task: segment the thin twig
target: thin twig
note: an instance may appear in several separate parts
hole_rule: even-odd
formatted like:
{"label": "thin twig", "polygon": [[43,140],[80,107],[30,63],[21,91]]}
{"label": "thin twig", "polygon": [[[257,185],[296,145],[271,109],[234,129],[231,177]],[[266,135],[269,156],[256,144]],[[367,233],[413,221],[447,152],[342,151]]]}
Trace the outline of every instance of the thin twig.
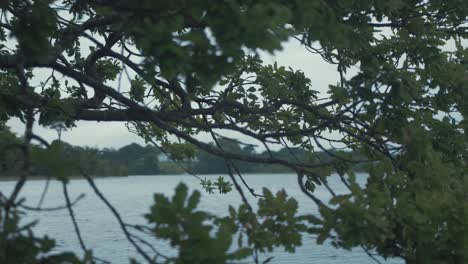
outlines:
{"label": "thin twig", "polygon": [[102,193],[96,185],[92,178],[82,169],[81,170],[82,174],[88,182],[90,186],[103,203],[107,206],[117,220],[120,226],[120,227],[128,241],[132,244],[137,251],[144,259],[150,263],[154,263],[154,262],[150,256],[135,242],[127,228],[120,214],[116,209],[108,200]]}
{"label": "thin twig", "polygon": [[45,185],[40,198],[36,207],[36,209],[40,209],[42,205],[46,195],[47,191],[48,191],[51,178],[50,175],[48,175],[46,181]]}
{"label": "thin twig", "polygon": [[24,139],[22,148],[23,152],[23,164],[21,174],[19,179],[16,184],[12,193],[4,206],[5,210],[5,219],[8,219],[11,206],[15,204],[15,202],[29,175],[31,158],[30,148],[30,144],[32,136],[32,131],[34,122],[34,118],[33,109],[26,109],[26,126],[24,135]]}
{"label": "thin twig", "polygon": [[239,177],[246,188],[248,189],[252,196],[257,197],[264,197],[263,195],[259,194],[257,194],[253,188],[249,186],[247,182],[246,182],[244,178],[237,167],[233,164],[234,165],[233,167],[236,172],[236,173]]}
{"label": "thin twig", "polygon": [[63,193],[65,198],[66,204],[66,208],[67,208],[75,230],[75,232],[79,241],[79,243],[82,249],[85,253],[85,255],[88,251],[85,244],[80,231],[79,226],[76,220],[75,216],[69,196],[68,191],[67,185],[64,181],[64,183],[62,183],[63,189]]}
{"label": "thin twig", "polygon": [[130,234],[131,236],[132,237],[149,248],[157,257],[163,257],[165,259],[169,259],[171,258],[167,256],[160,253],[151,243],[140,237],[134,234]]}
{"label": "thin twig", "polygon": [[[17,206],[19,207],[30,211],[57,211],[67,209],[68,205],[52,207],[40,208],[42,207],[34,207],[21,204]],[[74,201],[70,202],[70,206],[72,207],[76,205],[79,201],[85,197],[85,194],[80,194]]]}
{"label": "thin twig", "polygon": [[379,264],[383,264],[383,263],[370,253],[370,251],[363,246],[361,246],[361,247],[368,256],[377,263]]}
{"label": "thin twig", "polygon": [[225,161],[227,167],[228,173],[237,191],[240,195],[243,201],[248,207],[249,211],[253,211],[252,207],[248,201],[241,187],[236,180],[232,171],[231,165],[228,160],[225,160]]}

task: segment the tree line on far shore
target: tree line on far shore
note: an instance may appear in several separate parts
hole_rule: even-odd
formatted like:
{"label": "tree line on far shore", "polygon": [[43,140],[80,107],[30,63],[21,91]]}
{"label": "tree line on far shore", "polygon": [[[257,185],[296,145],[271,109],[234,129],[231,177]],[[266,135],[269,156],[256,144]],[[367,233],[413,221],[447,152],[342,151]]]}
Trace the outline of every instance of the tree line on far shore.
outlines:
{"label": "tree line on far shore", "polygon": [[[68,160],[79,161],[80,166],[67,172],[79,177],[81,173],[79,168],[84,169],[89,175],[97,176],[157,175],[190,173],[199,174],[224,174],[228,173],[225,161],[221,158],[210,154],[204,151],[198,151],[193,158],[175,162],[158,148],[150,145],[143,146],[133,143],[117,149],[109,148],[100,149],[91,147],[74,146],[65,142],[60,142],[60,156],[66,156]],[[297,162],[317,160],[323,162],[331,159],[330,153],[322,152],[311,154],[301,149],[293,149],[283,148],[277,151],[270,151],[256,152],[254,145],[242,145],[232,140],[220,138],[219,142],[225,149],[235,153],[256,156],[268,156],[272,155],[276,158]],[[22,164],[20,147],[22,139],[17,136],[6,127],[0,129],[0,177],[10,176],[19,176]],[[243,161],[235,161],[235,167],[242,173],[282,173],[291,172],[288,168],[278,165],[251,163]],[[38,145],[33,145],[31,152],[33,157],[32,175],[40,176],[49,175],[48,168],[50,164],[46,158],[54,158],[42,156],[43,148]],[[52,144],[59,145],[57,141]]]}

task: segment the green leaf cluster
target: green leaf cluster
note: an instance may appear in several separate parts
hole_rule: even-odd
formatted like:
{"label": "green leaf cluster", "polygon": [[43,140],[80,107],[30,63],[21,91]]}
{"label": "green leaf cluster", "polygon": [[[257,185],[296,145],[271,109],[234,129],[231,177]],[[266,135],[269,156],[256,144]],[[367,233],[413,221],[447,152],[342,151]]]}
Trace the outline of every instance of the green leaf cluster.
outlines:
{"label": "green leaf cluster", "polygon": [[[189,195],[187,186],[181,183],[176,188],[174,196],[170,199],[161,194],[155,194],[154,199],[155,203],[151,208],[151,212],[145,216],[150,223],[155,236],[170,241],[171,245],[178,249],[178,256],[167,261],[170,263],[225,263],[231,260],[241,260],[253,255],[253,251],[269,252],[278,247],[283,247],[290,252],[294,252],[296,247],[301,245],[302,233],[307,232],[311,218],[305,215],[297,216],[298,203],[293,199],[288,197],[284,190],[280,191],[275,195],[266,189],[263,190],[263,197],[259,200],[257,212],[253,212],[247,204],[241,204],[237,210],[233,207],[229,207],[229,215],[225,217],[214,216],[204,211],[197,210],[201,195],[197,190]],[[233,244],[237,236],[237,246]]]}

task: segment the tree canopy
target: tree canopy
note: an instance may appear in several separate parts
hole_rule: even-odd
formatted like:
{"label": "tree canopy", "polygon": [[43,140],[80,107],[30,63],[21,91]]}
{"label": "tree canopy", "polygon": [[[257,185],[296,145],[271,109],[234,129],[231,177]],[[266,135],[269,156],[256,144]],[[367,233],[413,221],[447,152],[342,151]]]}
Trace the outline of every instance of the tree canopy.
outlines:
{"label": "tree canopy", "polygon": [[[73,220],[73,210],[66,191],[70,168],[78,168],[105,204],[110,206],[80,162],[62,155],[64,148],[60,142],[47,142],[34,132],[34,126],[49,126],[60,123],[71,129],[79,120],[106,122],[113,121],[126,122],[129,129],[177,160],[192,159],[199,150],[224,160],[232,184],[245,203],[224,219],[197,210],[200,192],[189,194],[186,186],[180,184],[173,199],[156,194],[155,203],[147,217],[149,228],[154,236],[170,241],[180,254],[175,258],[148,255],[132,237],[123,220],[116,214],[125,235],[147,262],[186,263],[224,263],[245,258],[281,246],[290,251],[300,244],[302,232],[317,234],[319,243],[327,240],[342,248],[362,247],[371,254],[401,258],[408,263],[465,263],[468,256],[468,186],[467,182],[468,138],[467,18],[468,2],[463,0],[368,0],[364,1],[312,0],[231,0],[219,1],[197,0],[134,1],[122,0],[12,0],[0,2],[0,124],[17,117],[26,125],[22,141],[2,145],[2,158],[20,152],[19,178],[12,195],[0,195],[0,263],[16,263],[78,261],[72,254],[46,254],[54,245],[50,240],[37,238],[18,226],[22,187],[29,177],[34,152],[30,144],[35,141],[48,151],[46,163],[51,175],[63,181],[65,202]],[[319,207],[320,215],[297,216],[297,203],[284,192],[273,194],[266,189],[260,198],[258,211],[254,211],[245,198],[252,189],[242,180],[239,161],[283,166],[297,173],[299,186]],[[317,72],[306,73],[291,68],[262,63],[258,51],[275,52],[288,40],[297,40],[305,50],[335,66],[340,79],[326,87],[312,87],[309,76],[318,76]],[[337,172],[351,193],[334,196],[330,203],[314,197],[315,185],[325,185],[332,170]],[[221,139],[234,133],[248,139],[241,143],[261,145],[269,155],[253,155],[222,143]],[[285,147],[292,158],[297,148],[309,154],[306,159],[286,158],[268,151],[275,145]],[[355,165],[363,163],[369,175],[367,184],[359,187],[354,176]],[[235,252],[229,251],[233,236],[241,232],[248,238]],[[316,151],[328,151],[333,159],[317,160]],[[208,144],[197,137],[201,132],[210,135],[215,144]],[[329,145],[360,153],[358,157],[347,152],[331,151]],[[82,242],[85,253],[83,262],[96,261]],[[216,183],[221,192],[231,189],[223,179]],[[27,249],[19,254],[17,248]]]}

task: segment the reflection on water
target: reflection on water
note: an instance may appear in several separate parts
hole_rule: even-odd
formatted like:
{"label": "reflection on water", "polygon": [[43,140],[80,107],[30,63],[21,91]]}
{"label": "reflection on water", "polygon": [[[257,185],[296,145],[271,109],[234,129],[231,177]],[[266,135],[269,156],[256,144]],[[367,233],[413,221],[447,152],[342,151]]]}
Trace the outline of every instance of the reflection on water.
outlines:
{"label": "reflection on water", "polygon": [[[80,226],[83,237],[88,247],[93,249],[96,256],[109,260],[113,263],[129,263],[129,257],[136,257],[135,250],[128,242],[120,231],[117,222],[108,209],[93,193],[85,180],[72,180],[69,188],[71,197],[76,197],[83,193],[87,195],[75,207],[75,213]],[[137,176],[113,178],[102,178],[96,180],[98,187],[119,211],[126,222],[134,224],[145,224],[143,215],[148,212],[153,199],[153,193],[163,193],[172,197],[174,187],[180,182],[184,182],[192,189],[201,189],[198,180],[191,176],[185,175],[178,176]],[[287,264],[306,263],[318,263],[329,264],[333,263],[368,264],[376,263],[360,250],[347,251],[335,249],[329,245],[317,245],[313,237],[306,235],[303,239],[303,246],[297,249],[296,253],[291,254],[278,250],[273,253],[274,259],[271,263],[283,263]],[[66,210],[43,213],[39,212],[28,213],[28,220],[39,219],[39,223],[36,228],[37,234],[47,234],[56,239],[60,250],[71,250],[80,253],[80,248],[70,219]],[[299,201],[300,213],[307,213],[316,212],[316,206],[300,191],[295,175],[289,174],[253,174],[244,176],[246,180],[258,193],[264,187],[274,190],[286,189],[287,193]],[[238,194],[234,191],[225,195],[204,193],[201,202],[201,208],[219,215],[227,214],[228,204],[237,205],[241,202]],[[46,181],[28,181],[22,194],[26,199],[26,204],[33,206],[37,204]],[[63,205],[62,189],[59,183],[52,181],[44,203],[46,207]],[[171,254],[176,253],[163,241],[154,241],[154,245],[159,251]],[[330,182],[337,192],[345,192],[345,188],[336,177],[331,177]],[[14,186],[14,182],[0,182],[0,191],[8,194]],[[315,192],[316,196],[326,200],[330,197],[324,189],[318,188]],[[362,184],[365,180],[365,176],[361,174],[358,178]],[[393,260],[384,263],[402,263],[401,261]],[[220,175],[208,175],[205,177],[216,177]],[[253,204],[256,198],[249,197]]]}

